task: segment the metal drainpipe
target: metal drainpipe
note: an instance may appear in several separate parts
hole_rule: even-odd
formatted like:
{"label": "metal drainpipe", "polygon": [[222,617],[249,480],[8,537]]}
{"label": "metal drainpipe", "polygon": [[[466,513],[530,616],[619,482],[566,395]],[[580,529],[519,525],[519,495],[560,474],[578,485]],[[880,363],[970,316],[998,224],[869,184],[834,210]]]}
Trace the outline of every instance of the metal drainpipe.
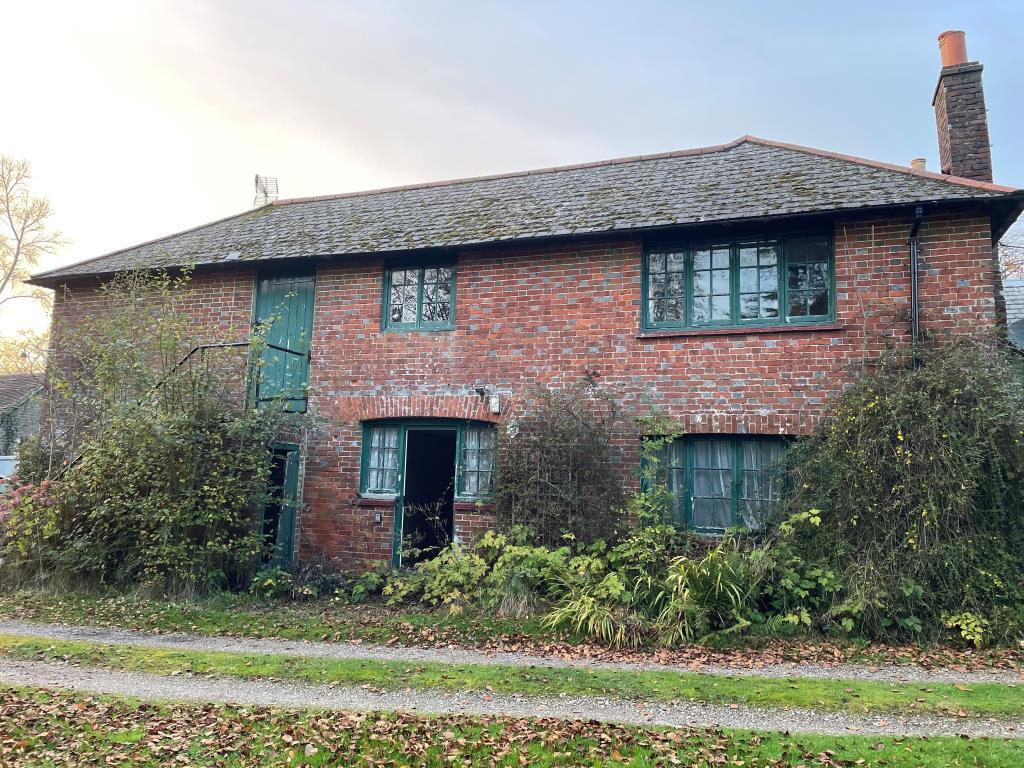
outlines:
{"label": "metal drainpipe", "polygon": [[909,237],[910,257],[911,295],[912,339],[915,349],[919,342],[921,334],[920,321],[919,286],[919,249],[918,232],[923,219],[923,206],[917,206],[915,210],[915,217]]}

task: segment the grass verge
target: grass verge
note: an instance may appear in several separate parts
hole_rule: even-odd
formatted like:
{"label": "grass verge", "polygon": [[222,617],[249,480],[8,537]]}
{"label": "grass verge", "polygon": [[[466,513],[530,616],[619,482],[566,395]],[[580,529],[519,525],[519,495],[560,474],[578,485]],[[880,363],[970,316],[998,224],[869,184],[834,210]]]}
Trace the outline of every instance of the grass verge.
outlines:
{"label": "grass verge", "polygon": [[576,766],[735,765],[750,768],[793,768],[797,766],[853,766],[897,768],[1014,768],[1020,765],[1022,745],[1006,740],[945,738],[901,739],[855,736],[829,737],[705,729],[659,729],[584,722],[463,716],[427,717],[405,714],[302,711],[221,705],[154,705],[117,697],[90,697],[67,693],[0,687],[0,708],[5,728],[0,738],[0,763],[16,767],[60,764],[146,766],[176,764],[198,766],[250,766],[403,765]]}
{"label": "grass verge", "polygon": [[203,634],[308,640],[423,643],[456,641],[471,644],[556,639],[535,620],[502,619],[478,613],[452,615],[442,611],[403,611],[376,604],[353,605],[343,600],[327,598],[305,603],[267,602],[253,596],[224,593],[193,601],[179,601],[143,599],[125,595],[114,596],[21,591],[0,594],[0,617],[34,621],[110,626],[162,632],[175,631]]}
{"label": "grass verge", "polygon": [[599,669],[569,669],[312,658],[294,656],[174,650],[74,641],[55,641],[0,634],[0,654],[18,660],[65,660],[85,665],[158,674],[186,673],[244,678],[269,678],[323,684],[339,684],[391,690],[410,688],[546,696],[562,694],[656,701],[686,700],[777,708],[799,708],[867,713],[930,713],[970,717],[1018,717],[1024,714],[1024,697],[1015,686],[982,683],[973,686],[899,684],[796,678],[735,677],[660,671],[634,671]]}

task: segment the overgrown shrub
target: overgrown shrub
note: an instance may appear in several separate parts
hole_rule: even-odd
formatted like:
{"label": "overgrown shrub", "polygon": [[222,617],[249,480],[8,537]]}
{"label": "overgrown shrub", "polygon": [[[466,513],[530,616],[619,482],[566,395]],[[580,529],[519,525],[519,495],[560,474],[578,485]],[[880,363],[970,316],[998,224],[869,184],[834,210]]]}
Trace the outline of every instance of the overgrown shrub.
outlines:
{"label": "overgrown shrub", "polygon": [[498,470],[494,497],[498,523],[505,529],[524,524],[529,525],[539,545],[558,546],[566,533],[583,542],[616,538],[621,532],[624,519],[625,479],[617,469],[622,466],[622,459],[613,439],[621,417],[620,410],[613,397],[599,387],[592,378],[587,378],[565,390],[536,389],[535,406],[500,432]]}
{"label": "overgrown shrub", "polygon": [[[27,443],[23,459],[27,477],[7,494],[8,519],[3,526],[2,553],[6,580],[47,579],[176,593],[244,587],[263,554],[263,543],[254,523],[266,502],[273,441],[301,424],[277,408],[249,409],[238,386],[238,363],[215,355],[184,356],[194,343],[175,302],[187,288],[187,276],[128,275],[104,286],[102,303],[75,326],[62,330],[61,352],[51,373],[43,441]],[[53,503],[40,510],[37,500],[44,490]]]}
{"label": "overgrown shrub", "polygon": [[809,439],[796,443],[789,455],[793,490],[780,514],[813,510],[820,523],[789,541],[790,553],[801,562],[817,564],[837,577],[840,589],[829,578],[818,606],[822,626],[839,625],[871,637],[939,637],[951,627],[973,643],[982,633],[996,641],[1024,630],[1024,364],[1019,354],[993,342],[963,341],[909,354],[891,354],[841,395],[831,415]]}

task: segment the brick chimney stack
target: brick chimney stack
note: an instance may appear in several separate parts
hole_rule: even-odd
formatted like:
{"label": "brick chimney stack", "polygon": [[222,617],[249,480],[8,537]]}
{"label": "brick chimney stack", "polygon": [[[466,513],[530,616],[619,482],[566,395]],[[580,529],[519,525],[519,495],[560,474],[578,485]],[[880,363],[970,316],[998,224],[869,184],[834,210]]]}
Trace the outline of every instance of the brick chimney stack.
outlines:
{"label": "brick chimney stack", "polygon": [[938,133],[941,173],[992,183],[993,177],[987,118],[981,76],[983,67],[979,62],[968,62],[964,32],[952,30],[944,32],[938,36],[942,67],[933,100]]}

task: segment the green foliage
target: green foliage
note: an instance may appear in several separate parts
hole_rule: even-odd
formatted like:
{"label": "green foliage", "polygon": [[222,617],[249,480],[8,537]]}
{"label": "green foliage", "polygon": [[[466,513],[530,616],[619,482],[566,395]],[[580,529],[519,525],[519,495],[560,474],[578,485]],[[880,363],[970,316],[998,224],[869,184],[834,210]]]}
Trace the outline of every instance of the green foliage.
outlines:
{"label": "green foliage", "polygon": [[620,452],[613,439],[620,422],[620,410],[614,398],[589,377],[564,390],[537,389],[531,409],[499,434],[499,459],[494,498],[497,516],[502,529],[526,523],[532,528],[536,542],[557,547],[566,533],[583,542],[616,538],[622,530],[625,516],[624,478],[614,469],[622,464]]}
{"label": "green foliage", "polygon": [[[965,341],[918,351],[917,361],[895,354],[879,362],[839,398],[831,415],[809,439],[797,443],[789,453],[793,489],[781,515],[811,509],[820,522],[785,542],[787,557],[801,569],[775,597],[807,609],[825,629],[835,626],[874,638],[938,638],[953,629],[970,642],[1007,639],[1024,631],[1024,393],[1024,364],[1019,354],[996,343]],[[942,616],[969,616],[991,622],[988,634],[983,623],[949,624]],[[809,592],[804,599],[792,588],[793,583]]]}
{"label": "green foliage", "polygon": [[272,443],[286,430],[300,429],[300,421],[273,408],[247,409],[242,381],[246,348],[240,361],[211,355],[184,356],[193,345],[185,318],[175,303],[189,290],[188,275],[136,274],[120,277],[103,287],[103,301],[95,304],[77,325],[62,328],[48,395],[53,418],[47,420],[41,443],[30,443],[24,454],[28,487],[40,488],[47,477],[60,479],[53,487],[54,506],[31,533],[25,530],[23,512],[13,513],[5,528],[4,567],[7,578],[66,581],[174,593],[245,587],[264,551],[255,523],[267,499]]}
{"label": "green foliage", "polygon": [[666,450],[671,443],[684,434],[682,427],[675,421],[657,411],[637,419],[638,432],[643,436],[640,446],[641,451],[639,468],[640,490],[630,496],[628,507],[630,518],[644,525],[671,525],[677,500],[669,489],[663,464]]}
{"label": "green foliage", "polygon": [[291,597],[295,586],[295,579],[289,571],[280,566],[273,566],[259,570],[255,575],[249,587],[251,593],[263,599],[270,600],[278,600]]}

